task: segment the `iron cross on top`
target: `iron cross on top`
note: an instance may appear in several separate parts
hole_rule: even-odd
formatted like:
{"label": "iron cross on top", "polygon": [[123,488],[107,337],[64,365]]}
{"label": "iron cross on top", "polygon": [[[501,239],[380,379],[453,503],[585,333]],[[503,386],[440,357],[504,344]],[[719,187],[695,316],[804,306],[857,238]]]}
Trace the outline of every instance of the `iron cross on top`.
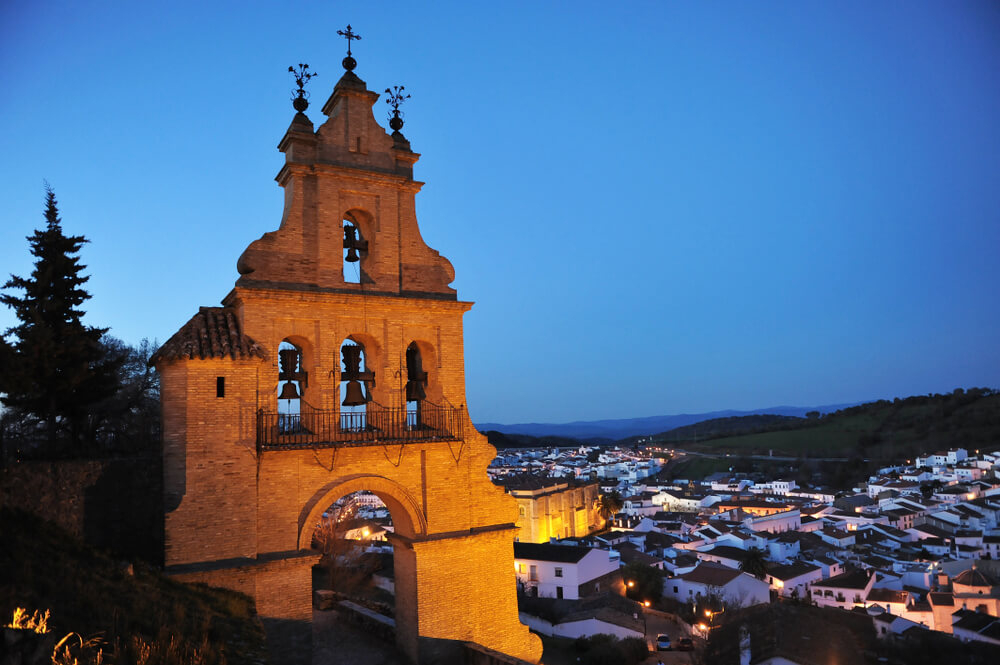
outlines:
{"label": "iron cross on top", "polygon": [[361,40],[361,36],[357,34],[352,32],[352,28],[350,24],[348,24],[346,30],[338,30],[337,34],[346,38],[348,42],[348,46],[347,55],[350,56],[352,55],[351,48],[351,40]]}

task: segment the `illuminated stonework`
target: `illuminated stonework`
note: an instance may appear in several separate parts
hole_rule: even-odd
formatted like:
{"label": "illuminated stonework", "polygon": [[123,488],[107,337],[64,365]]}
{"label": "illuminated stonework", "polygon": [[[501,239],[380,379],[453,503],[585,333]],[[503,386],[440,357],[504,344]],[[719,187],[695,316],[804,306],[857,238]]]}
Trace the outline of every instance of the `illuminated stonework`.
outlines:
{"label": "illuminated stonework", "polygon": [[[488,480],[486,469],[496,450],[469,424],[465,396],[462,318],[472,303],[457,301],[451,264],[422,241],[415,216],[414,197],[422,185],[411,177],[418,156],[398,131],[388,135],[374,120],[372,106],[379,96],[348,70],[322,109],[328,119],[315,131],[305,114],[297,113],[279,146],[287,161],[276,178],[286,193],[280,228],[251,243],[239,260],[240,279],[218,308],[202,308],[153,358],[162,380],[167,568],[181,579],[228,587],[254,596],[261,617],[311,620],[311,566],[319,557],[307,549],[323,511],[341,496],[360,490],[372,491],[389,507],[394,525],[397,642],[415,663],[443,643],[470,642],[534,663],[541,657],[541,643],[518,620],[512,544],[517,513],[516,502]],[[341,363],[344,343],[364,349],[351,399],[362,404],[344,407],[348,368]],[[279,347],[292,353],[279,364]]]}

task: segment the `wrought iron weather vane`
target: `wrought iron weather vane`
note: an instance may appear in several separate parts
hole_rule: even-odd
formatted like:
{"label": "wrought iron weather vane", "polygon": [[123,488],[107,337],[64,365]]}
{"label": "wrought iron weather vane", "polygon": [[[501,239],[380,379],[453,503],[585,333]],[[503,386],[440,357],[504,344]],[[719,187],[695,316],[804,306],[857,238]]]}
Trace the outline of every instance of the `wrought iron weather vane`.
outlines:
{"label": "wrought iron weather vane", "polygon": [[342,60],[342,64],[345,70],[350,71],[354,70],[358,62],[352,57],[351,44],[351,40],[361,40],[361,36],[353,32],[350,24],[348,24],[346,30],[338,30],[337,34],[346,38],[348,43],[347,56]]}
{"label": "wrought iron weather vane", "polygon": [[409,94],[403,94],[405,86],[392,86],[392,88],[386,88],[384,93],[388,95],[385,102],[392,107],[392,112],[389,120],[389,124],[392,129],[397,132],[403,127],[402,113],[399,109],[400,104],[405,100],[411,98]]}
{"label": "wrought iron weather vane", "polygon": [[297,70],[293,67],[289,67],[288,72],[293,73],[297,86],[297,90],[293,90],[293,107],[300,113],[304,112],[308,107],[308,101],[309,94],[304,88],[305,84],[313,77],[317,76],[317,73],[308,71],[309,65],[300,63]]}

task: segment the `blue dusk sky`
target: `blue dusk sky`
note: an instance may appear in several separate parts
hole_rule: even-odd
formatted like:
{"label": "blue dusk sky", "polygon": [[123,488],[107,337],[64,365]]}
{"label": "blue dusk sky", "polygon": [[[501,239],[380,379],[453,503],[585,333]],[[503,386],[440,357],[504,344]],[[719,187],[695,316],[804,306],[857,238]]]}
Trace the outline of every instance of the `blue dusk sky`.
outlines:
{"label": "blue dusk sky", "polygon": [[[1000,5],[993,1],[694,2],[126,2],[0,2],[0,201],[0,275],[31,273],[26,236],[43,224],[43,179],[55,187],[66,232],[90,238],[81,255],[91,277],[87,321],[131,343],[146,337],[163,342],[202,305],[215,305],[232,289],[241,250],[280,222],[283,194],[273,179],[284,161],[276,146],[292,118],[290,65],[305,62],[316,72],[308,114],[317,126],[325,119],[319,110],[341,74],[345,43],[335,32],[350,23],[364,38],[354,46],[358,74],[375,92],[401,83],[409,94],[404,132],[419,153],[417,215],[425,241],[453,262],[460,299],[477,302],[464,319],[468,401],[475,422],[550,422],[850,402],[1000,384]],[[375,116],[385,127],[387,106],[379,100]],[[4,309],[0,328],[15,323]]]}

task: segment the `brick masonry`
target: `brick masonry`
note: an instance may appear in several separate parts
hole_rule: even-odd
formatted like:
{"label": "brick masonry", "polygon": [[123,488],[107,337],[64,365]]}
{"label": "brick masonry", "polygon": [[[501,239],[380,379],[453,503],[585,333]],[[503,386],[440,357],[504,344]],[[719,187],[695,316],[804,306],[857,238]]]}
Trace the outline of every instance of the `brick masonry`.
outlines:
{"label": "brick masonry", "polygon": [[[397,641],[416,663],[426,641],[464,641],[535,663],[541,658],[541,643],[518,620],[512,543],[518,511],[514,500],[490,482],[485,469],[497,452],[469,423],[466,409],[462,317],[472,304],[456,299],[451,264],[423,242],[416,222],[414,196],[422,185],[411,178],[417,157],[401,134],[389,135],[375,122],[371,106],[378,97],[350,72],[342,78],[322,111],[330,117],[315,133],[307,117],[298,113],[279,147],[287,157],[278,179],[287,197],[280,228],[251,243],[239,261],[240,279],[224,301],[259,354],[162,355],[155,360],[162,379],[166,566],[179,578],[232,588],[254,596],[261,617],[296,621],[311,617],[309,568],[318,556],[306,555],[322,512],[340,497],[363,488],[375,492],[389,507],[396,530]],[[366,367],[375,371],[374,401],[389,407],[405,406],[406,348],[416,342],[427,374],[427,402],[458,408],[465,422],[453,440],[271,450],[258,449],[256,412],[277,410],[278,347],[285,340],[299,347],[308,380],[302,387],[304,401],[318,410],[340,409],[340,346],[348,338],[365,346]],[[360,262],[361,284],[343,280],[343,220],[353,221],[369,245]],[[216,397],[217,378],[225,377],[225,396]]]}

